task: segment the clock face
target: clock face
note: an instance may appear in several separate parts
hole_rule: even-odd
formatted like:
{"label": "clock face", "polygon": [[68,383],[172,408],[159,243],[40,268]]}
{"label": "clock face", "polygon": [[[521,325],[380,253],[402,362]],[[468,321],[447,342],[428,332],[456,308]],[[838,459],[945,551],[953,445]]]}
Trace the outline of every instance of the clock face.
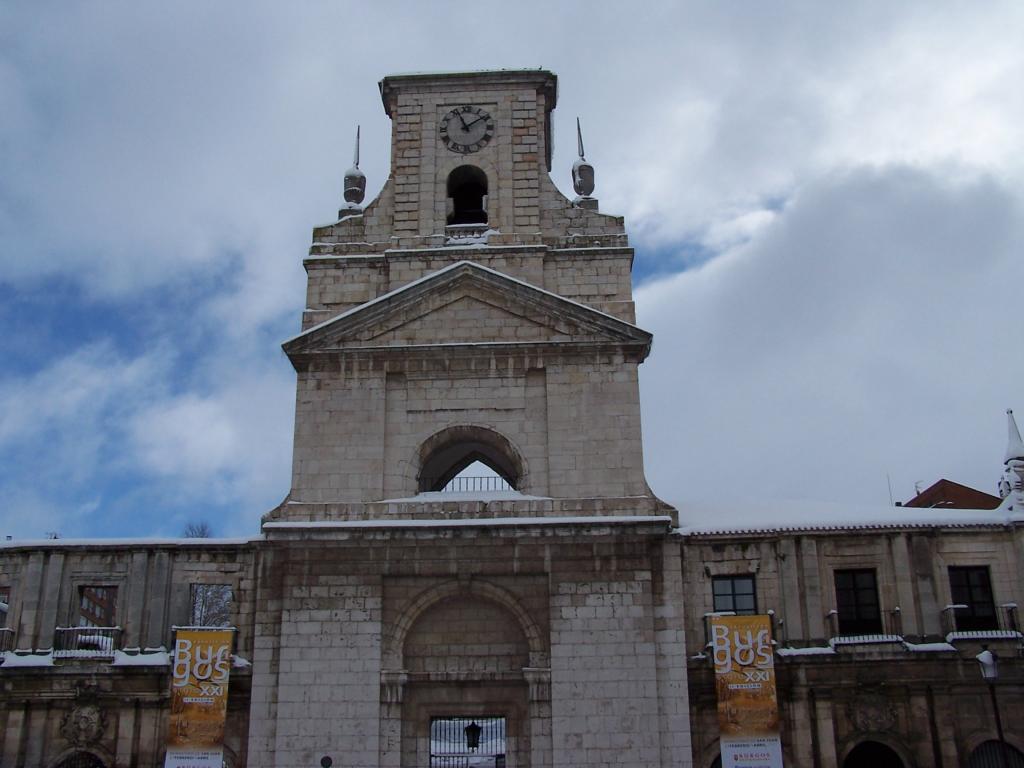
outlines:
{"label": "clock face", "polygon": [[446,114],[441,120],[439,130],[441,140],[449,150],[463,154],[475,152],[487,145],[493,136],[494,124],[493,118],[485,111],[478,107],[466,105],[457,107]]}

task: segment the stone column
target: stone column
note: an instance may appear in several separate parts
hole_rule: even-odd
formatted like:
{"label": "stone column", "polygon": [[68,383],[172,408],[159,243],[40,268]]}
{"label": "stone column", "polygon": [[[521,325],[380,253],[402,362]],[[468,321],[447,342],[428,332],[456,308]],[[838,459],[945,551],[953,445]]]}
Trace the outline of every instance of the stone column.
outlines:
{"label": "stone column", "polygon": [[6,727],[3,734],[3,751],[1,764],[5,766],[14,766],[21,765],[18,761],[21,745],[24,739],[23,729],[25,728],[28,717],[28,706],[26,702],[12,702],[7,703],[8,711]]}
{"label": "stone column", "polygon": [[127,583],[129,594],[120,621],[123,630],[121,642],[122,647],[131,648],[140,646],[142,638],[142,632],[147,594],[146,572],[148,559],[148,551],[142,550],[132,552]]}
{"label": "stone column", "polygon": [[692,755],[692,746],[689,713],[684,614],[684,595],[680,546],[677,541],[667,540],[660,544],[660,568],[654,583],[653,603],[656,673],[657,677],[661,762],[663,767],[685,765]]}
{"label": "stone column", "polygon": [[831,700],[816,697],[815,704],[815,723],[821,768],[837,768],[837,758],[833,717]]}
{"label": "stone column", "polygon": [[531,768],[549,768],[553,765],[551,719],[551,668],[524,668],[523,672],[529,688],[528,724],[531,749],[530,764]]}
{"label": "stone column", "polygon": [[29,556],[22,581],[19,587],[22,594],[19,628],[15,641],[15,648],[32,649],[39,647],[37,640],[37,627],[42,586],[42,576],[44,561],[44,552],[34,552]]}
{"label": "stone column", "polygon": [[895,581],[901,614],[902,631],[904,636],[914,636],[922,634],[920,619],[920,607],[913,594],[913,579],[907,538],[905,534],[899,534],[890,539]]}
{"label": "stone column", "polygon": [[170,631],[167,607],[167,596],[169,587],[170,571],[170,562],[169,553],[165,551],[157,551],[151,562],[150,574],[151,578],[147,591],[148,607],[148,614],[146,618],[145,647],[154,647],[165,646],[169,641]]}
{"label": "stone column", "polygon": [[405,670],[391,671],[382,669],[380,692],[381,696],[380,711],[380,741],[379,764],[380,768],[399,768],[401,761],[401,743],[402,705],[404,689],[408,676]]}
{"label": "stone column", "polygon": [[[51,552],[47,563],[43,585],[37,641],[37,648],[49,648],[53,646],[54,638],[54,630],[58,623],[63,623],[71,617],[59,617],[58,612],[58,607],[65,555],[61,552]],[[73,601],[77,601],[77,596],[72,596]]]}

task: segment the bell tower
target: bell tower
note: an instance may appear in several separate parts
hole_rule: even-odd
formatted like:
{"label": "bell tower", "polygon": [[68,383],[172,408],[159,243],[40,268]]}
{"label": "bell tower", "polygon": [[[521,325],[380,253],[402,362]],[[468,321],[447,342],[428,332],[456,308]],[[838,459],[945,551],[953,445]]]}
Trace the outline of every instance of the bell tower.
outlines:
{"label": "bell tower", "polygon": [[[281,505],[265,515],[249,748],[251,765],[385,766],[396,768],[441,764],[467,746],[471,725],[496,766],[689,766],[689,729],[678,544],[669,535],[676,512],[653,496],[644,478],[637,369],[650,351],[652,336],[635,325],[630,275],[633,256],[621,218],[598,212],[594,168],[582,156],[564,166],[579,197],[569,200],[551,182],[551,114],[557,99],[557,77],[544,69],[397,75],[380,81],[381,98],[392,125],[390,173],[376,198],[364,204],[364,189],[379,184],[359,169],[358,141],[337,221],[315,229],[307,259],[308,291],[300,332],[282,345],[298,376],[291,492]],[[503,489],[451,494],[446,483],[479,460],[505,480]]]}
{"label": "bell tower", "polygon": [[[556,76],[544,70],[389,76],[379,83],[385,110],[392,120],[391,174],[377,198],[362,209],[349,198],[336,223],[316,229],[307,261],[308,293],[302,333],[283,345],[298,373],[293,485],[288,505],[273,514],[295,520],[304,505],[374,503],[428,492],[471,458],[482,459],[524,495],[556,499],[622,499],[654,501],[643,476],[637,368],[649,352],[651,336],[635,326],[630,277],[632,257],[621,218],[598,213],[594,198],[565,199],[550,180],[550,118],[557,96]],[[347,176],[362,181],[355,166]]]}

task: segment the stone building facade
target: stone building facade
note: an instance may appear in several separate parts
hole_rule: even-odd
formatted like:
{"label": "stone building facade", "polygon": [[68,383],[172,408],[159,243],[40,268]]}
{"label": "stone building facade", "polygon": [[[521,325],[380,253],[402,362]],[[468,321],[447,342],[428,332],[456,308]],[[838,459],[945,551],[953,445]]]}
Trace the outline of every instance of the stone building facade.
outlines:
{"label": "stone building facade", "polygon": [[[1024,518],[1012,492],[998,510],[783,510],[673,508],[655,497],[644,480],[637,369],[650,352],[651,336],[635,325],[630,275],[633,255],[621,218],[599,212],[580,151],[576,200],[567,200],[551,182],[550,114],[558,93],[553,73],[533,70],[387,77],[380,83],[384,108],[393,121],[390,176],[375,200],[362,207],[363,174],[355,167],[346,176],[346,202],[334,224],[315,229],[306,268],[309,288],[300,333],[283,345],[298,377],[291,491],[250,540],[8,542],[0,548],[0,590],[9,606],[0,669],[0,766],[161,766],[169,703],[168,649],[174,627],[194,624],[197,598],[223,598],[236,635],[224,756],[230,766],[514,766],[712,766],[718,754],[715,688],[705,651],[707,615],[725,611],[771,613],[774,624],[786,765],[803,766],[984,766],[995,732],[975,657],[983,642],[1001,655],[998,695],[1006,713],[1024,710],[1024,676],[1015,604],[1023,598]],[[497,729],[486,758],[444,755],[441,725],[480,720]],[[451,482],[476,461],[490,466],[502,482],[453,493]],[[1020,717],[1007,717],[1006,740],[1024,752]]]}

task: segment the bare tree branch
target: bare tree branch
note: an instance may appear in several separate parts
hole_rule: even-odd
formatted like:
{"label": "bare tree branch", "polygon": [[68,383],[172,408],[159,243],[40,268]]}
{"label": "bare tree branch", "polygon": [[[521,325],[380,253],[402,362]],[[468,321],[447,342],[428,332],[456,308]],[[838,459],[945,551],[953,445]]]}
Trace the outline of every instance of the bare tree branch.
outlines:
{"label": "bare tree branch", "polygon": [[183,534],[183,538],[210,538],[213,534],[212,526],[204,520],[190,522],[184,527]]}

